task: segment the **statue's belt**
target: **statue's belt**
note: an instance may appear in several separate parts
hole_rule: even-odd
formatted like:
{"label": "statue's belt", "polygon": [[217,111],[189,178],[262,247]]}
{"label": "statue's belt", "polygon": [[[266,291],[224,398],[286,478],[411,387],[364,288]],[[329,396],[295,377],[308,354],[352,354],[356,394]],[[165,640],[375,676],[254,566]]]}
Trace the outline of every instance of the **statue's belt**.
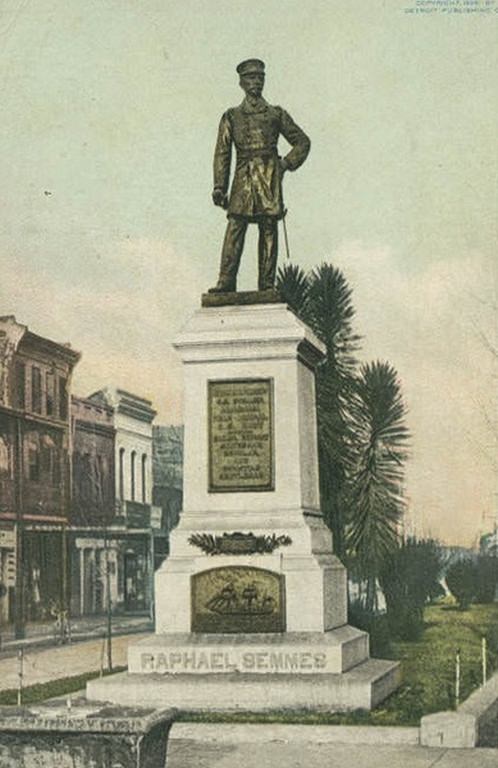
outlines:
{"label": "statue's belt", "polygon": [[237,161],[245,161],[253,159],[260,159],[267,160],[271,158],[278,158],[277,147],[266,149],[267,148],[256,149],[237,149]]}

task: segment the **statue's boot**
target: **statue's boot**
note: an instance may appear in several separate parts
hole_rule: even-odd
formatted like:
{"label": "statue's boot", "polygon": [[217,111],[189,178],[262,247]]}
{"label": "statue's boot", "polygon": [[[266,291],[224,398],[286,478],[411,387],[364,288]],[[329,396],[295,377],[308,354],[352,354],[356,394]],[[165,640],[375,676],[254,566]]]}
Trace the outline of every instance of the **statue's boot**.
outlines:
{"label": "statue's boot", "polygon": [[224,293],[236,291],[236,278],[243,249],[245,236],[248,224],[247,218],[229,216],[222,250],[219,277],[216,285],[207,292],[212,293]]}
{"label": "statue's boot", "polygon": [[277,264],[278,250],[278,225],[276,217],[263,217],[258,223],[259,230],[258,247],[258,290],[263,292],[274,290]]}
{"label": "statue's boot", "polygon": [[221,293],[227,293],[236,291],[236,286],[226,286],[219,282],[216,285],[208,289],[208,293],[212,294]]}

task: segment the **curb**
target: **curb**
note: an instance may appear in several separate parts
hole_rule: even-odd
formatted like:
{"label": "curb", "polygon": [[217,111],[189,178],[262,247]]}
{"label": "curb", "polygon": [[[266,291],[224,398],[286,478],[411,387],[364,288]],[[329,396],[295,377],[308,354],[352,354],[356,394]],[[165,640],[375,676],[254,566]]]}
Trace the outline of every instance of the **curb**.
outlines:
{"label": "curb", "polygon": [[418,727],[392,726],[360,726],[308,725],[256,724],[186,723],[173,723],[169,737],[170,741],[188,740],[197,742],[238,743],[246,742],[259,743],[279,742],[290,743],[327,743],[418,746],[420,742],[420,732]]}

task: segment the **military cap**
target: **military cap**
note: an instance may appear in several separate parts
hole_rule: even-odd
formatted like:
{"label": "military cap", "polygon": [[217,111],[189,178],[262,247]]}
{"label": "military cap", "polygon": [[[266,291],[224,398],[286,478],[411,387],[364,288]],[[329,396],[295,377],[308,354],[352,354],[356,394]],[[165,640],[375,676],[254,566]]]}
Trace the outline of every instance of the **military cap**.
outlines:
{"label": "military cap", "polygon": [[240,63],[236,68],[237,73],[242,76],[254,72],[259,72],[264,74],[265,70],[265,66],[264,62],[258,59],[248,59]]}

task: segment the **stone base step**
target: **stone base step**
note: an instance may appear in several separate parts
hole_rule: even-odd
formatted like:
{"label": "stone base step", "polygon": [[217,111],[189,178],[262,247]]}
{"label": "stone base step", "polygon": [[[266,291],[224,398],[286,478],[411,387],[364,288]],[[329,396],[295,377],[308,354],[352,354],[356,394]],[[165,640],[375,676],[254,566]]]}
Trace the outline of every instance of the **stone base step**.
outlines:
{"label": "stone base step", "polygon": [[369,656],[368,634],[348,625],[326,632],[304,632],[265,634],[209,634],[175,633],[155,635],[130,646],[128,650],[128,670],[130,674],[199,674],[236,672],[255,674],[283,674],[290,673],[313,674],[340,674],[367,660]]}
{"label": "stone base step", "polygon": [[162,707],[174,707],[182,711],[234,711],[257,712],[280,710],[341,711],[357,709],[370,709],[378,704],[398,687],[400,680],[400,670],[398,662],[370,659],[342,674],[284,674],[280,673],[252,674],[247,673],[175,674],[135,674],[123,673],[90,681],[87,685],[87,698],[91,701],[118,703],[122,705],[144,705]]}

